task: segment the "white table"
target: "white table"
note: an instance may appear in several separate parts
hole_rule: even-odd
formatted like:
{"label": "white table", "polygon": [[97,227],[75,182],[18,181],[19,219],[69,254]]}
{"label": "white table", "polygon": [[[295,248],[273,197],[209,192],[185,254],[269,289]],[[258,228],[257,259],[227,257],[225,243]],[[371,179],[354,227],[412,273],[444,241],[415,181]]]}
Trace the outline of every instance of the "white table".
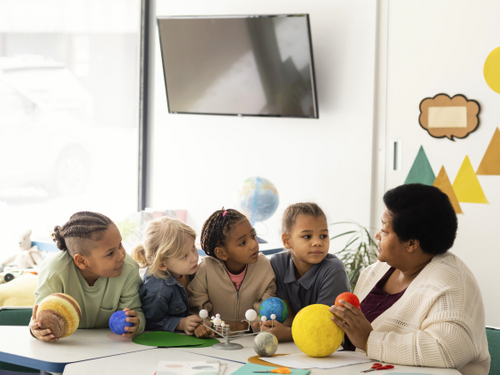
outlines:
{"label": "white table", "polygon": [[[243,349],[239,350],[218,350],[210,347],[202,348],[183,348],[179,350],[191,353],[219,359],[237,361],[243,364],[248,362],[248,358],[257,355],[253,349],[253,340],[255,336],[248,336],[233,341],[243,345]],[[391,374],[395,372],[428,374],[439,375],[460,375],[459,371],[452,369],[430,368],[425,368],[409,366],[395,365],[397,371],[391,370],[382,370],[371,373],[377,375]],[[331,369],[320,370],[316,369],[311,370],[311,375],[319,374],[344,375],[360,374],[360,372],[369,369],[372,363],[366,363]],[[300,352],[297,346],[292,342],[279,343],[276,354],[291,354]]]}
{"label": "white table", "polygon": [[113,333],[108,329],[79,329],[70,336],[53,343],[39,341],[32,337],[27,326],[0,326],[0,361],[52,372],[63,372],[65,366],[69,363],[142,351],[149,351],[156,348],[137,344],[130,341],[124,342],[110,339],[106,336]]}
{"label": "white table", "polygon": [[[129,375],[153,375],[157,368],[159,360],[186,361],[206,361],[213,358],[170,348],[164,348],[132,353],[105,358],[68,364],[65,368],[64,375],[112,374]],[[235,371],[243,365],[241,363],[221,360],[221,364],[227,365],[223,375],[228,375]]]}
{"label": "white table", "polygon": [[[108,329],[77,330],[74,334],[55,343],[50,343],[39,341],[30,336],[28,327],[22,326],[0,326],[0,361],[6,362],[52,372],[62,372],[73,375],[98,373],[109,374],[117,373],[121,375],[131,374],[142,374],[153,375],[159,360],[206,360],[210,358],[217,359],[228,365],[228,371],[223,375],[228,375],[247,362],[249,357],[256,356],[253,347],[253,336],[241,338],[235,341],[243,345],[243,349],[234,351],[217,350],[212,348],[202,348],[162,349],[140,345],[130,342],[115,341],[107,337],[112,332]],[[376,375],[390,374],[396,372],[441,375],[459,374],[457,370],[429,368],[421,368],[397,365],[395,370],[387,370],[377,371]],[[311,375],[346,375],[357,374],[369,368],[371,364],[366,363],[339,368],[323,370],[312,369]],[[279,344],[277,354],[298,354],[299,350],[293,342]]]}
{"label": "white table", "polygon": [[[129,375],[153,375],[157,367],[158,361],[163,360],[188,361],[204,361],[212,359],[217,359],[210,356],[192,353],[193,349],[156,349],[148,351],[131,353],[104,358],[73,363],[67,365],[64,371],[64,375],[112,374]],[[395,372],[404,373],[412,373],[440,375],[452,375],[459,374],[457,370],[410,367],[397,365],[395,370],[383,370],[377,371],[375,375],[390,375]],[[369,363],[361,364],[333,369],[321,370],[315,369],[311,370],[311,375],[346,375],[361,374],[361,371],[371,368]],[[224,360],[217,358],[227,366],[223,375],[230,375],[244,364],[243,363]],[[226,351],[227,356],[231,357],[231,353],[235,354],[246,350],[246,348],[238,351]],[[208,352],[208,348],[200,348],[200,350],[204,349]]]}

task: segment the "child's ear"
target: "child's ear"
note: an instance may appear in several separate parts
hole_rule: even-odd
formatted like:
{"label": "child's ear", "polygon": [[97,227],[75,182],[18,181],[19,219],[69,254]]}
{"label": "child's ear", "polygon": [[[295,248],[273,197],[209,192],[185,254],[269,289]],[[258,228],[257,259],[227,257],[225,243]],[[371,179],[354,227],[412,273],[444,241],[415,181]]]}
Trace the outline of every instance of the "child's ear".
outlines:
{"label": "child's ear", "polygon": [[290,238],[290,236],[288,234],[284,233],[282,235],[282,239],[283,245],[284,245],[286,249],[291,249]]}
{"label": "child's ear", "polygon": [[159,270],[163,271],[167,271],[167,267],[165,263],[164,262],[160,262],[159,269]]}
{"label": "child's ear", "polygon": [[85,257],[78,253],[74,255],[74,261],[77,267],[81,270],[84,270],[88,267],[87,262]]}
{"label": "child's ear", "polygon": [[220,260],[225,261],[227,260],[227,255],[224,249],[220,247],[216,247],[214,250],[214,253],[216,257]]}

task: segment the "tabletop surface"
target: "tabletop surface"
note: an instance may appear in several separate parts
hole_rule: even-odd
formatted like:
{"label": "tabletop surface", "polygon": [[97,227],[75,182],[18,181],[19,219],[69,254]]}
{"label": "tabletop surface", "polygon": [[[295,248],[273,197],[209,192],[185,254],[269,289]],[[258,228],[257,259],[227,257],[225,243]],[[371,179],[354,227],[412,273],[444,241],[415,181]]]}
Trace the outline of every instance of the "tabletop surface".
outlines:
{"label": "tabletop surface", "polygon": [[[30,335],[28,327],[22,326],[0,326],[0,360],[12,363],[54,372],[62,372],[66,374],[117,373],[121,375],[134,374],[154,374],[159,360],[193,361],[217,359],[228,366],[223,375],[228,375],[247,362],[249,358],[256,355],[253,349],[253,342],[254,336],[248,336],[233,341],[244,346],[242,350],[219,350],[211,348],[156,348],[136,344],[129,340],[120,342],[121,337],[114,334],[108,329],[77,330],[74,334],[55,343],[48,343],[36,340]],[[395,370],[386,370],[376,371],[377,375],[401,373],[444,375],[460,374],[457,370],[448,369],[424,368],[396,365]],[[323,370],[313,369],[310,374],[322,374],[343,375],[354,374],[370,368],[370,362],[351,366]],[[277,354],[291,354],[301,352],[293,342],[279,343]]]}
{"label": "tabletop surface", "polygon": [[121,340],[121,336],[114,335],[109,329],[79,329],[70,336],[53,343],[39,341],[32,337],[27,326],[0,326],[0,361],[41,369],[46,371],[61,372],[67,363],[110,356],[139,351],[147,351],[155,348],[133,343],[129,338],[125,341],[119,341],[109,338],[108,335]]}
{"label": "tabletop surface", "polygon": [[[185,352],[207,356],[224,360],[230,360],[239,362],[243,364],[248,362],[248,358],[255,356],[256,354],[253,348],[253,341],[255,336],[249,336],[230,341],[243,345],[243,349],[239,350],[218,350],[210,347],[206,348],[186,348],[178,349]],[[402,373],[415,373],[439,375],[446,375],[461,374],[455,369],[423,368],[397,365],[395,370],[384,370],[376,371],[376,375],[390,374],[395,372]],[[354,365],[332,369],[324,369],[326,370],[315,369],[311,370],[311,375],[316,374],[349,375],[359,373],[370,368],[372,363],[364,363],[362,364]],[[287,354],[300,353],[298,347],[292,342],[279,343],[276,354]],[[359,355],[365,357],[361,352]]]}
{"label": "tabletop surface", "polygon": [[[153,375],[160,360],[185,361],[208,361],[212,359],[217,359],[222,364],[226,365],[225,372],[221,375],[229,375],[245,364],[243,363],[224,360],[220,358],[214,358],[208,355],[209,348],[199,348],[200,352],[206,354],[194,354],[193,350],[179,349],[167,349],[163,348],[148,351],[138,352],[120,355],[104,358],[73,363],[67,365],[64,371],[64,375],[84,375],[97,373],[102,374],[137,375]],[[452,375],[459,374],[459,371],[448,369],[420,368],[396,365],[394,370],[381,370],[376,372],[376,375],[387,375],[399,373],[437,375]],[[344,375],[361,374],[361,372],[370,368],[370,364],[362,364],[325,370],[311,369],[311,375]],[[238,351],[233,351],[225,352],[235,354],[246,350],[246,348]],[[232,357],[229,353],[227,356]]]}
{"label": "tabletop surface", "polygon": [[[99,359],[73,363],[66,366],[64,371],[64,375],[112,374],[129,375],[153,375],[157,368],[159,360],[184,361],[209,361],[213,358],[192,353],[170,348],[164,348],[121,355]],[[220,363],[226,366],[223,375],[229,375],[243,365],[235,362],[220,360]]]}

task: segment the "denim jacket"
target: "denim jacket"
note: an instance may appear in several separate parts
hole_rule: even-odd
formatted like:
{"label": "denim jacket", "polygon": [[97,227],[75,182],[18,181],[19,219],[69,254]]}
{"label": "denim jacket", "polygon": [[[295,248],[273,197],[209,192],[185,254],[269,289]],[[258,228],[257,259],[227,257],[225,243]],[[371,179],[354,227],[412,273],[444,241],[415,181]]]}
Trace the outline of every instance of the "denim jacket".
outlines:
{"label": "denim jacket", "polygon": [[139,293],[142,304],[142,308],[146,319],[146,325],[145,329],[149,331],[165,331],[174,332],[181,319],[189,315],[189,305],[187,293],[183,286],[172,276],[167,279],[158,278],[153,275],[147,275],[147,270],[144,275],[143,284],[139,289]]}

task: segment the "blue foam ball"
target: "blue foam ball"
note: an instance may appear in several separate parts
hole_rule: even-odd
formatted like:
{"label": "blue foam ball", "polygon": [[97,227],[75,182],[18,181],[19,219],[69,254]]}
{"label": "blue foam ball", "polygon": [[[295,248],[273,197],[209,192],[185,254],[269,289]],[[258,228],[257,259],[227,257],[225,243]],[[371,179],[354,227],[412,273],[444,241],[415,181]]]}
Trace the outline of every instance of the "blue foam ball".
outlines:
{"label": "blue foam ball", "polygon": [[124,330],[125,326],[133,326],[133,323],[127,322],[126,321],[127,315],[126,317],[125,311],[121,310],[112,314],[109,320],[109,326],[110,328],[115,334],[120,335],[128,332]]}
{"label": "blue foam ball", "polygon": [[286,303],[278,297],[272,297],[267,299],[262,302],[259,308],[259,317],[266,316],[267,320],[271,320],[271,314],[275,314],[277,322],[283,323],[286,319],[288,315],[288,309]]}

